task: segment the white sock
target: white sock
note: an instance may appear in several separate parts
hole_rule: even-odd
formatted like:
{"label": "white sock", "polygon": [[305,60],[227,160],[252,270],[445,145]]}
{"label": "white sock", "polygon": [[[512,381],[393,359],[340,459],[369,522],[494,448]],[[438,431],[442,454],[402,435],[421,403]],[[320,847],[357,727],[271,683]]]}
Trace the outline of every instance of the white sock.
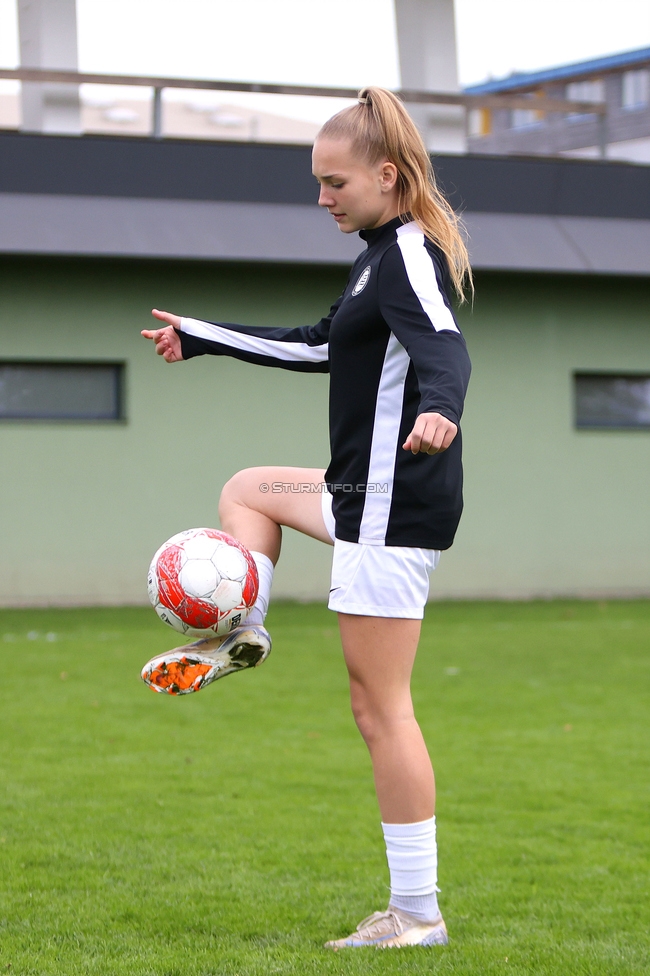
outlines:
{"label": "white sock", "polygon": [[439,914],[437,894],[437,853],[435,816],[429,820],[408,824],[382,824],[387,853],[391,886],[390,906],[401,909],[423,921],[434,921]]}
{"label": "white sock", "polygon": [[270,558],[261,552],[251,551],[251,554],[256,564],[259,578],[259,587],[257,599],[244,624],[252,624],[259,625],[263,624],[268,610],[269,602],[274,570],[274,565]]}

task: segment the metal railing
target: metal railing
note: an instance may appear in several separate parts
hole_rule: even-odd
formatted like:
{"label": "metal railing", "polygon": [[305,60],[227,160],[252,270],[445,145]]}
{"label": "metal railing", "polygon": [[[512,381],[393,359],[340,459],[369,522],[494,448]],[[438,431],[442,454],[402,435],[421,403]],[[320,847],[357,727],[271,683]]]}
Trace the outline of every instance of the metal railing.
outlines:
{"label": "metal railing", "polygon": [[[270,84],[262,83],[149,76],[100,74],[64,70],[24,68],[0,69],[0,80],[15,80],[25,82],[75,84],[115,85],[153,89],[151,136],[159,140],[163,136],[162,117],[162,94],[165,89],[183,89],[327,97],[357,99],[358,89],[351,88]],[[599,121],[601,155],[605,155],[607,140],[607,107],[605,102],[581,101],[522,95],[500,94],[471,95],[460,93],[400,89],[393,92],[406,103],[460,106],[466,110],[479,109],[522,109],[545,113],[596,115]]]}

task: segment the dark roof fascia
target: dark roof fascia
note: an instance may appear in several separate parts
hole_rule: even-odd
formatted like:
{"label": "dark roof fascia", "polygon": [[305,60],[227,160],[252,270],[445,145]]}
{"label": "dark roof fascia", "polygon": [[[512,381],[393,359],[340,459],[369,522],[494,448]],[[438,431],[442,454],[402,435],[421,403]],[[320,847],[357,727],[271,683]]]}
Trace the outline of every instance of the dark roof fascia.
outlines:
{"label": "dark roof fascia", "polygon": [[313,202],[316,197],[316,183],[311,173],[310,148],[303,146],[164,138],[159,140],[148,137],[89,135],[75,136],[25,133],[0,131],[0,192],[12,192],[131,197],[156,199],[245,200],[252,202]]}
{"label": "dark roof fascia", "polygon": [[503,156],[474,154],[462,156],[433,156],[433,163],[440,183],[454,208],[458,211],[633,219],[650,220],[650,166],[606,161],[550,157],[509,155]]}
{"label": "dark roof fascia", "polygon": [[518,73],[503,79],[499,79],[465,87],[464,92],[472,95],[529,90],[542,84],[582,78],[597,74],[609,73],[650,64],[650,48],[645,48],[578,63],[570,64],[528,73]]}
{"label": "dark roof fascia", "polygon": [[[283,204],[316,204],[318,188],[311,172],[310,147],[300,146],[128,137],[24,134],[0,131],[0,193],[14,193],[151,199],[228,201]],[[469,211],[636,219],[650,219],[650,166],[615,162],[532,156],[438,155],[432,159],[441,184],[456,209]]]}

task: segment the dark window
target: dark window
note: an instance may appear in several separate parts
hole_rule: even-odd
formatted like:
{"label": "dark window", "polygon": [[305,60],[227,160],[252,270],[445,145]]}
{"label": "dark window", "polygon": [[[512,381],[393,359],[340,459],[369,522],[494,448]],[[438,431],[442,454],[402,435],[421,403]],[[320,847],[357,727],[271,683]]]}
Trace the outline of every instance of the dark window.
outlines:
{"label": "dark window", "polygon": [[650,375],[628,374],[594,374],[580,373],[574,375],[575,387],[576,424],[578,428],[625,428],[650,429]]}
{"label": "dark window", "polygon": [[11,420],[123,421],[123,394],[124,364],[105,363],[11,362],[0,362],[0,419]]}

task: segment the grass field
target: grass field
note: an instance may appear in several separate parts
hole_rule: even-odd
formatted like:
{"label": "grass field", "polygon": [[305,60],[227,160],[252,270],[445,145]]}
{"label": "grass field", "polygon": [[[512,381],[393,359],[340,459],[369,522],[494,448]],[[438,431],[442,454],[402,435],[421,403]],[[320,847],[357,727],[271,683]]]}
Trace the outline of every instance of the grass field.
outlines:
{"label": "grass field", "polygon": [[321,943],[350,930],[365,915],[387,904],[387,875],[368,759],[351,720],[334,615],[319,606],[276,605],[268,619],[276,644],[268,663],[184,699],[152,694],[137,678],[142,662],[169,646],[172,634],[147,609],[1,611],[2,737],[0,972],[31,974],[150,974],[161,976],[296,974],[536,974],[604,976],[650,972],[649,843],[650,603],[442,604],[429,607],[415,678],[416,707],[437,768],[441,903],[452,939],[448,948],[327,953]]}

